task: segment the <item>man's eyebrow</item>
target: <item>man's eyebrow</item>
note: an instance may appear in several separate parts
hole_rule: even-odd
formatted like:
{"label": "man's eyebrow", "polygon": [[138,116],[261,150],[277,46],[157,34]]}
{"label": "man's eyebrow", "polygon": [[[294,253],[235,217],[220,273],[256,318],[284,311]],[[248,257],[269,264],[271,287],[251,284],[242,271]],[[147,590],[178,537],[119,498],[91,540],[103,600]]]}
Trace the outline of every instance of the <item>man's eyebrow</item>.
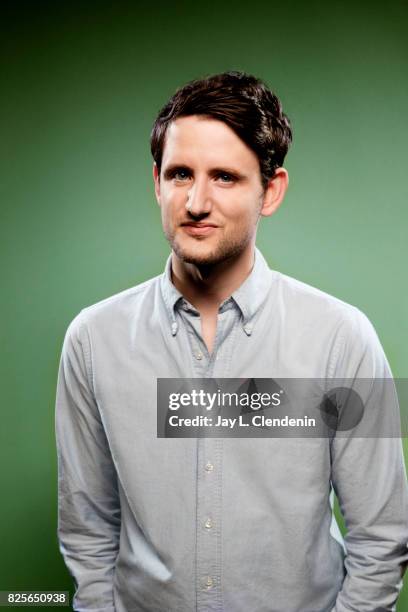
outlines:
{"label": "man's eyebrow", "polygon": [[211,168],[210,173],[212,175],[222,174],[224,173],[229,174],[235,177],[240,179],[244,179],[247,178],[247,175],[238,170],[231,167],[225,166],[221,166],[217,167]]}
{"label": "man's eyebrow", "polygon": [[172,163],[164,168],[163,171],[164,176],[170,176],[174,171],[182,169],[187,170],[192,173],[193,171],[187,164],[181,163]]}
{"label": "man's eyebrow", "polygon": [[[210,176],[213,176],[224,173],[229,174],[239,179],[246,179],[247,175],[236,169],[227,165],[225,166],[218,166],[211,168],[208,172]],[[173,163],[166,166],[163,170],[163,174],[165,177],[169,177],[176,171],[181,169],[186,170],[193,174],[193,170],[188,164],[182,163]]]}

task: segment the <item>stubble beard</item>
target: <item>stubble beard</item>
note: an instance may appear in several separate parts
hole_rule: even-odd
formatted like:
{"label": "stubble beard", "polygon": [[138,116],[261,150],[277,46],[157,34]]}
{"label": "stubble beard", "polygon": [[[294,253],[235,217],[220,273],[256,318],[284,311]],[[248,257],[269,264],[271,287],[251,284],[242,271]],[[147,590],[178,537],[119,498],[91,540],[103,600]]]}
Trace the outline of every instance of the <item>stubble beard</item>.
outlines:
{"label": "stubble beard", "polygon": [[[212,250],[200,253],[198,249],[196,250],[194,246],[190,248],[182,245],[176,236],[174,231],[164,229],[165,236],[175,254],[181,261],[199,266],[215,265],[240,255],[248,245],[251,240],[252,234],[249,232],[243,232],[235,236],[222,236],[214,246]],[[205,241],[205,239],[195,239],[199,245],[200,240]]]}

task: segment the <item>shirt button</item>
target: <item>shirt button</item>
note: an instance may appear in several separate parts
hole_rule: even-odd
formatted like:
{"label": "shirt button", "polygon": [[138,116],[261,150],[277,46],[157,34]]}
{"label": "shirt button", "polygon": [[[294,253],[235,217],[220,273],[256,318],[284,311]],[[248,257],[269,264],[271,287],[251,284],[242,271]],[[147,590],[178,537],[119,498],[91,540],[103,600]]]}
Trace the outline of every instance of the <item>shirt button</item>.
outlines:
{"label": "shirt button", "polygon": [[214,584],[214,580],[209,576],[207,576],[205,580],[205,588],[209,589],[212,588],[213,584]]}
{"label": "shirt button", "polygon": [[211,519],[212,518],[207,518],[204,524],[206,529],[208,529],[208,530],[212,528],[213,527],[213,523]]}
{"label": "shirt button", "polygon": [[198,351],[195,356],[196,356],[197,361],[198,360],[201,360],[203,358],[203,354],[199,351]]}
{"label": "shirt button", "polygon": [[210,472],[214,470],[214,465],[210,462],[208,462],[205,466],[205,470],[208,472]]}

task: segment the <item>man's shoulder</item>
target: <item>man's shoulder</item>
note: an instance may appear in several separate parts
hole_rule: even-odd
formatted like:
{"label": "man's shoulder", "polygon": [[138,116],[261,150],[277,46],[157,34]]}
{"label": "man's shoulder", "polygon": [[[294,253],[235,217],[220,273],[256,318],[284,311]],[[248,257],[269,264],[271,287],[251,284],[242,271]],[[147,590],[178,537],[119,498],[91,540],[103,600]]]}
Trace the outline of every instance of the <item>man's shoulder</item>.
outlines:
{"label": "man's shoulder", "polygon": [[283,298],[286,298],[286,303],[294,303],[298,306],[305,304],[313,305],[315,308],[325,310],[330,309],[341,313],[353,315],[360,310],[353,305],[342,300],[335,296],[304,282],[280,272],[276,273],[276,281],[279,286],[279,290]]}
{"label": "man's shoulder", "polygon": [[287,316],[293,315],[293,317],[305,324],[314,325],[328,325],[333,326],[351,334],[372,328],[371,323],[365,314],[356,306],[304,282],[279,272],[275,274],[278,287],[278,293]]}
{"label": "man's shoulder", "polygon": [[160,284],[161,275],[158,275],[132,287],[119,292],[83,308],[76,316],[70,324],[70,328],[81,327],[84,325],[96,325],[100,326],[116,324],[131,317],[137,316],[138,311],[148,309],[152,306]]}
{"label": "man's shoulder", "polygon": [[83,311],[88,315],[92,316],[92,314],[102,311],[116,310],[125,307],[130,304],[133,305],[144,298],[147,295],[155,291],[160,281],[162,275],[157,275],[136,285],[114,294],[95,303],[84,308]]}
{"label": "man's shoulder", "polygon": [[283,327],[287,334],[284,339],[288,342],[298,341],[302,347],[307,346],[309,357],[314,354],[323,355],[327,349],[329,359],[327,370],[331,376],[337,373],[358,372],[361,377],[388,376],[389,368],[375,328],[365,313],[355,306],[303,282],[279,273],[277,295],[281,308]]}

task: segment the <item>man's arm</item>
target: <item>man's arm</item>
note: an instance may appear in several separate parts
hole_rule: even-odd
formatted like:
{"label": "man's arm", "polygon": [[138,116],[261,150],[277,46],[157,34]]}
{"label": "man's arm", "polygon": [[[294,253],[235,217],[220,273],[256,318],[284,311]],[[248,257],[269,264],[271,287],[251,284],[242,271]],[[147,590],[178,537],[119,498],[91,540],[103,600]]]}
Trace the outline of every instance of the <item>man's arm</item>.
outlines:
{"label": "man's arm", "polygon": [[120,506],[118,497],[117,478],[104,429],[92,388],[92,371],[90,345],[82,313],[71,324],[67,331],[62,351],[58,378],[56,408],[56,428],[58,459],[58,485],[59,507],[58,532],[61,552],[77,586],[74,602],[74,610],[81,612],[91,610],[95,612],[114,612],[113,591],[113,574],[119,546],[120,520]]}
{"label": "man's arm", "polygon": [[364,399],[364,409],[375,427],[370,433],[377,432],[377,437],[336,436],[331,445],[332,468],[332,481],[347,528],[345,543],[347,552],[345,563],[347,573],[332,612],[385,612],[395,610],[395,603],[402,585],[402,576],[408,557],[408,502],[407,487],[401,440],[397,437],[388,437],[399,417],[397,401],[391,398],[392,385],[390,369],[376,334],[366,317],[357,311],[356,320],[347,324],[342,331],[335,376],[349,378],[372,379],[372,390]]}

